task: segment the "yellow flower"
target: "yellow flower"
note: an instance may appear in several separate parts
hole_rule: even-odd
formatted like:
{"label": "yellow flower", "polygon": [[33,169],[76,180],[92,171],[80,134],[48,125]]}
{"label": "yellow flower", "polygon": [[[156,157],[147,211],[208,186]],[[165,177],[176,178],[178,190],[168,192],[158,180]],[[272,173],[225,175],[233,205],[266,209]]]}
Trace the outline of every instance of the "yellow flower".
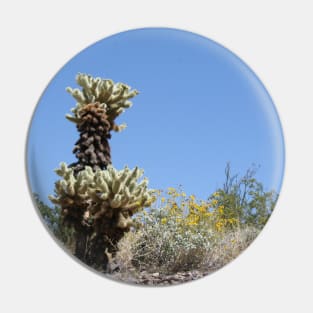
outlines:
{"label": "yellow flower", "polygon": [[167,193],[170,195],[174,195],[172,194],[176,193],[176,189],[172,187],[169,187],[167,190],[169,191]]}
{"label": "yellow flower", "polygon": [[161,224],[166,224],[167,220],[166,218],[162,218],[161,220]]}
{"label": "yellow flower", "polygon": [[218,221],[215,225],[215,226],[218,232],[219,230],[219,232],[222,231],[224,224],[222,221]]}
{"label": "yellow flower", "polygon": [[197,225],[199,223],[200,219],[200,217],[198,215],[194,214],[189,214],[186,219],[187,225]]}
{"label": "yellow flower", "polygon": [[165,198],[163,196],[161,199],[162,204],[163,203],[165,202]]}
{"label": "yellow flower", "polygon": [[204,206],[199,206],[198,209],[200,213],[205,213],[206,211],[206,207]]}
{"label": "yellow flower", "polygon": [[177,217],[176,220],[176,222],[180,224],[182,222],[182,218],[181,217]]}
{"label": "yellow flower", "polygon": [[197,225],[197,222],[195,221],[191,221],[187,223],[188,226]]}
{"label": "yellow flower", "polygon": [[219,202],[215,199],[213,199],[211,203],[212,203],[213,207],[214,206]]}

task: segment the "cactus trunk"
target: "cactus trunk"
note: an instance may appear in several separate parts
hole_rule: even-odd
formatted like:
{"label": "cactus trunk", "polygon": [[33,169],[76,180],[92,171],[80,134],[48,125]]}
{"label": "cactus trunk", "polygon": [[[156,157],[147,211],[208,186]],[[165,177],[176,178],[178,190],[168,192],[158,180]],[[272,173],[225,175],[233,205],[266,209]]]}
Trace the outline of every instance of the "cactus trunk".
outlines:
{"label": "cactus trunk", "polygon": [[80,138],[75,144],[73,151],[79,161],[69,165],[74,168],[75,174],[82,170],[87,166],[91,166],[93,170],[102,169],[106,169],[107,165],[111,164],[111,153],[108,140],[111,138],[110,130],[110,126],[105,109],[102,108],[99,103],[90,103],[81,109],[80,116],[81,114],[81,119],[77,124],[77,129],[80,134]]}
{"label": "cactus trunk", "polygon": [[75,233],[74,243],[75,245],[74,255],[86,264],[101,272],[109,272],[108,262],[109,260],[108,255],[114,257],[117,251],[117,245],[120,239],[124,236],[125,232],[129,231],[130,227],[121,228],[117,226],[118,222],[118,211],[110,218],[104,218],[98,219],[94,225],[82,224],[78,222],[84,219],[73,220],[70,224],[74,225]]}

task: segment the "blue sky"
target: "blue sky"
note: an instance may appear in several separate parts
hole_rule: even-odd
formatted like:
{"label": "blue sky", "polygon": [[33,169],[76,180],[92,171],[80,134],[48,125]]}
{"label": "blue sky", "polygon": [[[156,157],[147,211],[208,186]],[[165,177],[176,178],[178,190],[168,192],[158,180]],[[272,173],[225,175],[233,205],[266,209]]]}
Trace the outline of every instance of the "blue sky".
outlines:
{"label": "blue sky", "polygon": [[205,199],[219,186],[223,184],[225,164],[230,160],[234,173],[243,173],[253,163],[261,165],[257,177],[267,189],[280,190],[284,167],[284,144],[280,122],[269,94],[256,76],[239,58],[217,43],[192,33],[170,29],[150,28],[121,33],[102,40],[90,46],[74,57],[55,75],[42,94],[34,113],[29,131],[27,150],[27,167],[31,191],[38,193],[43,201],[49,203],[47,196],[53,193],[54,183],[59,177],[53,172],[62,160],[68,164],[76,160],[71,152],[78,135],[75,126],[64,117],[76,103],[74,98],[64,90],[67,86],[76,87],[75,76],[79,72],[112,79],[116,82],[123,82],[140,91],[139,95],[133,98],[133,106],[120,116],[118,121],[127,123],[128,127],[122,133],[114,133],[110,142],[111,146],[113,165],[119,169],[127,165],[131,167],[138,166],[145,169],[145,174],[149,179],[151,188],[163,189],[182,185],[186,193]]}

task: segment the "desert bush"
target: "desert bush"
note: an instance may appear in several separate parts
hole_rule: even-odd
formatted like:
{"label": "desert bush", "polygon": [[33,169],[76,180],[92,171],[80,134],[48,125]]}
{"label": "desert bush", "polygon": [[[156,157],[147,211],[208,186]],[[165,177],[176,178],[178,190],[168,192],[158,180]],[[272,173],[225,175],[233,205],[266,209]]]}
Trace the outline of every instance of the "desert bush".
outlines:
{"label": "desert bush", "polygon": [[222,267],[234,259],[244,250],[249,246],[259,233],[259,229],[251,227],[238,228],[221,233],[217,236],[206,237],[200,234],[195,235],[188,232],[180,236],[175,234],[175,229],[171,230],[166,229],[167,234],[163,236],[164,230],[159,223],[154,225],[152,224],[140,231],[128,233],[119,243],[119,249],[114,262],[119,268],[120,278],[126,280],[130,277],[140,277],[140,272],[145,271],[152,273],[156,272],[164,274],[174,274],[178,272],[197,270],[206,273],[212,272]]}
{"label": "desert bush", "polygon": [[231,231],[228,231],[215,237],[213,243],[212,241],[210,252],[208,256],[208,264],[210,264],[210,267],[214,269],[218,269],[222,267],[234,259],[244,250],[248,247],[257,236],[260,231],[258,228],[249,226],[241,226]]}
{"label": "desert bush", "polygon": [[212,245],[215,241],[214,237],[218,236],[228,230],[234,229],[238,225],[238,221],[234,218],[225,219],[223,216],[223,206],[216,206],[216,202],[203,201],[199,201],[192,195],[188,197],[181,189],[177,190],[173,188],[169,188],[165,194],[157,192],[157,200],[153,206],[148,210],[138,214],[135,219],[138,229],[129,234],[120,242],[118,250],[120,251],[117,256],[117,262],[122,270],[128,270],[133,266],[140,271],[144,270],[152,272],[173,273],[181,271],[196,270],[207,268],[211,259],[210,256]]}
{"label": "desert bush", "polygon": [[273,190],[265,191],[263,184],[255,178],[258,168],[254,165],[247,169],[243,175],[233,174],[229,162],[225,168],[225,179],[222,187],[219,189],[209,197],[209,201],[216,203],[217,206],[223,206],[223,215],[225,219],[236,218],[242,226],[248,226],[255,227],[262,229],[271,215],[278,198],[278,194]]}
{"label": "desert bush", "polygon": [[117,255],[117,263],[122,271],[126,272],[135,270],[139,272],[145,271],[152,272],[159,272],[167,274],[201,268],[209,250],[209,241],[200,234],[191,234],[191,232],[181,233],[177,233],[175,227],[171,228],[167,227],[159,223],[146,226],[141,230],[133,233],[129,233],[123,238],[119,244],[119,249]]}
{"label": "desert bush", "polygon": [[215,192],[208,201],[197,200],[195,196],[188,196],[180,189],[169,188],[166,193],[157,191],[155,204],[148,210],[142,212],[135,216],[136,229],[129,233],[119,242],[118,251],[115,260],[121,273],[131,273],[135,275],[143,271],[167,274],[193,270],[199,270],[204,272],[213,271],[225,265],[237,256],[252,242],[259,232],[257,228],[241,224],[239,218],[235,215],[225,214],[224,206],[218,203],[219,192]]}

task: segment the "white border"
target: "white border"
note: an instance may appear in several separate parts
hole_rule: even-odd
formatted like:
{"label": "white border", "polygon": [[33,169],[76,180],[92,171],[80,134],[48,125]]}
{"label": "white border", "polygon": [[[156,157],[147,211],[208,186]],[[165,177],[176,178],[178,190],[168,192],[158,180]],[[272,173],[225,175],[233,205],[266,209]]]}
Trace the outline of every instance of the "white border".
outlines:
{"label": "white border", "polygon": [[[286,312],[312,312],[311,296],[312,264],[312,205],[311,201],[312,151],[312,75],[313,65],[311,1],[214,1],[119,1],[29,1],[9,1],[0,8],[0,25],[3,33],[1,45],[1,157],[1,249],[1,298],[0,307],[2,312],[40,311],[53,312],[60,311],[82,312],[103,310],[147,312],[159,312],[163,310],[174,310],[180,312],[192,312],[198,310],[221,312],[274,312],[280,310]],[[134,287],[113,282],[90,272],[66,255],[52,240],[39,221],[31,202],[26,183],[24,168],[24,152],[27,129],[34,107],[47,84],[56,72],[74,55],[90,44],[105,37],[124,30],[150,26],[174,27],[195,32],[208,37],[227,47],[245,61],[261,79],[270,93],[277,107],[282,122],[286,144],[286,172],[280,199],[272,218],[254,244],[235,261],[211,276],[189,284],[167,288],[146,288]]]}

